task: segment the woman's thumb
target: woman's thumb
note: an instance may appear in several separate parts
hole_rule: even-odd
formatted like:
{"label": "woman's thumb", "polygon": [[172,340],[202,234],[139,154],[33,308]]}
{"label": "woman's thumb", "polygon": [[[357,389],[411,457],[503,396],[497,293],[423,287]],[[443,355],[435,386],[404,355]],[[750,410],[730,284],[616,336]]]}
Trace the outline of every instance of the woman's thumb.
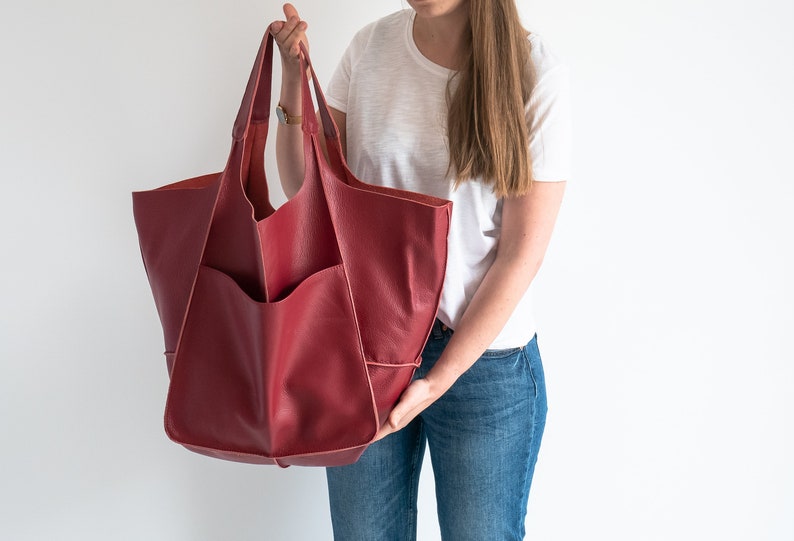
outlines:
{"label": "woman's thumb", "polygon": [[283,10],[286,17],[288,19],[293,16],[299,18],[300,18],[296,8],[291,4],[286,2],[283,6]]}

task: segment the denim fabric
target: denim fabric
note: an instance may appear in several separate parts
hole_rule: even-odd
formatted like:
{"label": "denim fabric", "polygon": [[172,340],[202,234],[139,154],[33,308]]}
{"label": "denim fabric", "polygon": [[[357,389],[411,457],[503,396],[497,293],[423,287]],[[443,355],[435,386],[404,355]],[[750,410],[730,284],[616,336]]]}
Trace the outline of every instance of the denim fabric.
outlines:
{"label": "denim fabric", "polygon": [[[494,541],[523,539],[528,495],[544,428],[547,409],[544,376],[536,336],[525,347],[488,351],[437,401],[405,428],[371,445],[354,465],[326,468],[335,541],[412,541],[416,539],[416,506],[419,476],[426,443],[429,447],[435,478],[438,516],[442,537],[446,541]],[[436,362],[453,333],[437,321],[422,355],[422,365],[415,376],[423,377]]]}

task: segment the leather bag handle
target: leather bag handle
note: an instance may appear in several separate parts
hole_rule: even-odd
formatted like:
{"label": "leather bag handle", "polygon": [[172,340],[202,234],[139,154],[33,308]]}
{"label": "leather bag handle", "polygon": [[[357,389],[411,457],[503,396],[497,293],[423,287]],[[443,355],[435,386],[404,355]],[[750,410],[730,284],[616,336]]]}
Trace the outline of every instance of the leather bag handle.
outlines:
{"label": "leather bag handle", "polygon": [[235,141],[243,141],[247,135],[248,129],[251,123],[269,122],[271,98],[273,53],[273,38],[268,30],[261,42],[237,116],[232,131],[232,136]]}
{"label": "leather bag handle", "polygon": [[300,42],[301,58],[302,122],[305,131],[312,133],[318,133],[318,128],[308,81],[308,72],[310,72],[323,128],[326,139],[330,139],[339,140],[339,134],[338,128],[330,113],[323,91],[318,83],[318,79],[310,59],[308,51],[303,42]]}
{"label": "leather bag handle", "polygon": [[[243,141],[248,134],[248,129],[250,125],[269,121],[272,101],[272,78],[274,38],[268,29],[263,38],[233,127],[232,136],[235,141]],[[314,112],[314,107],[308,80],[308,72],[311,74],[324,134],[327,139],[339,140],[338,129],[331,115],[305,45],[301,42],[301,56],[302,128],[305,133],[317,134],[319,129]]]}

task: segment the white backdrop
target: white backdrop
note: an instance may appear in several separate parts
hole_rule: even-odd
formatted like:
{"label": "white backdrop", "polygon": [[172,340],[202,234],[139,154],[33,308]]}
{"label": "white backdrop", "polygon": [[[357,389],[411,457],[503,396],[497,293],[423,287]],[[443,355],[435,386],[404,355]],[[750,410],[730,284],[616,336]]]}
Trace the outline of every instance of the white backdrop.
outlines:
{"label": "white backdrop", "polygon": [[[526,521],[529,540],[794,540],[794,357],[790,343],[794,319],[792,285],[794,73],[792,69],[794,5],[789,0],[535,1],[521,3],[526,25],[543,36],[573,69],[576,134],[575,173],[539,283],[540,338],[551,409]],[[167,384],[161,332],[139,254],[129,192],[223,169],[230,145],[230,131],[258,43],[267,23],[281,15],[278,2],[55,0],[4,1],[0,10],[0,137],[2,276],[0,283],[0,538],[17,541],[48,540],[330,540],[323,470],[262,467],[218,461],[189,452],[167,440],[161,424]],[[296,4],[309,23],[315,63],[324,84],[356,28],[404,6],[401,1],[301,0]],[[437,540],[432,480],[425,474],[420,495],[420,540]],[[271,153],[271,184],[281,198]]]}

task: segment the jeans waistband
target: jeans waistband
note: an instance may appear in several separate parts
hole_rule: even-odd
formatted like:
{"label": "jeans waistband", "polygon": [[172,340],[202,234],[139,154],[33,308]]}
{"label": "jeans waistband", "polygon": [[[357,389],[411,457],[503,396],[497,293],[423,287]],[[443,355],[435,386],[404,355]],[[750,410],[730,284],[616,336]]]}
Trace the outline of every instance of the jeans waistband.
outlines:
{"label": "jeans waistband", "polygon": [[438,340],[446,338],[452,335],[454,331],[445,324],[438,319],[436,319],[434,323],[430,334],[430,338]]}

